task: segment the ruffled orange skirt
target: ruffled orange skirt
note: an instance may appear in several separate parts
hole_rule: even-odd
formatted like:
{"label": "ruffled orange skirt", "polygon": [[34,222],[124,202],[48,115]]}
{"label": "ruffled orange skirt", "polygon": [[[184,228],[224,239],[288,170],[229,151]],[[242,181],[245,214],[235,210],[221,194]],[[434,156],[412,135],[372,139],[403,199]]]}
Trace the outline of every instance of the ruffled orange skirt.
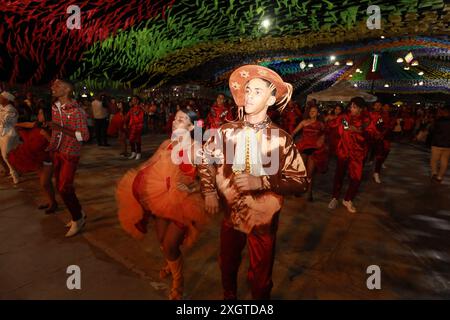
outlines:
{"label": "ruffled orange skirt", "polygon": [[156,161],[152,161],[151,165],[144,166],[139,170],[131,170],[126,173],[123,178],[119,181],[116,192],[116,198],[118,205],[118,213],[120,222],[125,231],[134,237],[139,239],[143,237],[143,233],[135,226],[143,217],[145,212],[151,212],[154,216],[171,220],[186,227],[187,231],[185,236],[184,245],[190,246],[197,238],[200,230],[208,221],[206,213],[204,209],[204,200],[199,192],[193,193],[178,190],[177,184],[182,183],[188,185],[194,182],[193,178],[186,175],[180,170],[178,165],[174,165],[169,157],[169,159],[165,154]]}

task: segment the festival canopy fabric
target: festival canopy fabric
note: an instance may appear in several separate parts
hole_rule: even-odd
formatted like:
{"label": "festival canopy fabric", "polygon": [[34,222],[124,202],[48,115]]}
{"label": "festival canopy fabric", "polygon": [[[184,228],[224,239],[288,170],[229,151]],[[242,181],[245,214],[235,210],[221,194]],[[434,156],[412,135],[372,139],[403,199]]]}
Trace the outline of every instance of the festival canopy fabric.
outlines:
{"label": "festival canopy fabric", "polygon": [[[220,88],[226,86],[226,78],[232,69],[244,63],[258,63],[275,69],[294,84],[297,91],[317,91],[351,75],[355,76],[355,68],[370,66],[373,53],[380,54],[379,69],[376,80],[366,73],[363,78],[352,80],[367,90],[402,89],[441,91],[448,90],[448,59],[450,51],[449,33],[450,5],[443,0],[401,0],[397,1],[379,0],[320,0],[316,1],[282,0],[182,0],[175,1],[121,0],[62,1],[38,0],[7,0],[0,3],[3,21],[0,25],[0,80],[10,85],[18,84],[33,85],[47,83],[56,77],[69,77],[89,89],[102,88],[152,88],[196,80],[205,85]],[[410,67],[409,73],[400,72],[403,77],[396,79],[397,73],[389,69],[388,54],[393,60],[410,52],[419,58],[419,65]],[[81,29],[69,30],[65,24],[69,16],[66,10],[70,4],[79,5],[81,12]],[[369,29],[367,25],[369,5],[379,5],[381,16],[381,29]],[[426,72],[417,79],[407,79],[423,68]],[[354,66],[347,66],[344,59],[352,59]],[[389,87],[385,88],[384,80],[393,81]],[[340,65],[328,59],[333,54]],[[301,61],[306,62],[306,68],[299,68]]]}
{"label": "festival canopy fabric", "polygon": [[314,99],[318,101],[323,101],[327,102],[334,101],[341,101],[346,102],[350,101],[353,97],[359,97],[363,98],[367,102],[372,102],[377,100],[377,97],[370,94],[360,89],[356,88],[350,83],[346,81],[342,81],[322,91],[310,94],[307,98],[308,101]]}

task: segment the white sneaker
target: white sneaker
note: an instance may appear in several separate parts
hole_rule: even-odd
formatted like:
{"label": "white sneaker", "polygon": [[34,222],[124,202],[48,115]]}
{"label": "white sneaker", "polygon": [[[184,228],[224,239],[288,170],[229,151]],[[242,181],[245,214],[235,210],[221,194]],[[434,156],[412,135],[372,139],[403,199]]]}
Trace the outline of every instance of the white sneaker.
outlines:
{"label": "white sneaker", "polygon": [[71,226],[69,230],[66,234],[65,237],[71,237],[76,235],[77,234],[84,228],[85,224],[85,220],[86,219],[82,218],[76,221],[71,221]]}
{"label": "white sneaker", "polygon": [[338,204],[338,200],[335,198],[334,198],[329,202],[328,207],[330,209],[336,209],[336,208]]}
{"label": "white sneaker", "polygon": [[373,176],[374,181],[378,184],[382,184],[381,183],[380,177],[378,173],[374,173]]}
{"label": "white sneaker", "polygon": [[134,152],[132,152],[130,156],[127,158],[130,159],[130,160],[135,158],[136,157],[136,153]]}
{"label": "white sneaker", "polygon": [[353,205],[352,201],[347,201],[343,200],[342,204],[346,207],[348,211],[352,213],[356,213],[356,209]]}
{"label": "white sneaker", "polygon": [[137,152],[135,160],[140,160],[141,159],[141,155],[142,154],[138,153]]}

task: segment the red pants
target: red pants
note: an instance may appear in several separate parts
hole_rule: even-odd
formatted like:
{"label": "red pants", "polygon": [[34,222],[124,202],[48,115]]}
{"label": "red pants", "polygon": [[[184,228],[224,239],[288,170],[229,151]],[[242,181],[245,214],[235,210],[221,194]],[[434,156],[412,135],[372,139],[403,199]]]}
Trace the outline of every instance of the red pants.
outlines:
{"label": "red pants", "polygon": [[75,221],[79,220],[82,216],[81,210],[81,206],[77,197],[75,193],[74,182],[74,178],[77,167],[79,160],[79,156],[71,156],[63,153],[57,152],[53,152],[53,167],[56,185],[56,189],[57,189],[62,199],[69,211],[72,217],[72,220]]}
{"label": "red pants", "polygon": [[333,198],[338,199],[341,191],[345,174],[348,166],[349,170],[349,176],[350,180],[349,185],[344,200],[347,201],[352,201],[356,195],[361,181],[362,175],[363,165],[363,161],[358,161],[348,158],[342,158],[338,157],[336,166],[336,170],[334,179]]}
{"label": "red pants", "polygon": [[131,127],[129,130],[129,139],[130,143],[138,143],[140,144],[141,142],[142,130],[143,132],[142,128],[138,127],[140,128]]}
{"label": "red pants", "polygon": [[231,224],[224,219],[222,222],[220,240],[220,265],[222,277],[222,283],[225,300],[233,300],[237,299],[237,277],[239,268],[241,261],[241,253],[247,242],[250,262],[248,273],[248,280],[250,284],[253,299],[262,300],[270,299],[270,295],[273,284],[272,281],[272,271],[274,262],[276,233],[278,224],[278,213],[274,217],[270,230],[264,231],[253,231],[248,235],[234,229]]}
{"label": "red pants", "polygon": [[380,174],[382,165],[385,161],[390,151],[390,141],[386,140],[380,140],[382,141],[377,141],[374,146],[375,152],[375,172]]}

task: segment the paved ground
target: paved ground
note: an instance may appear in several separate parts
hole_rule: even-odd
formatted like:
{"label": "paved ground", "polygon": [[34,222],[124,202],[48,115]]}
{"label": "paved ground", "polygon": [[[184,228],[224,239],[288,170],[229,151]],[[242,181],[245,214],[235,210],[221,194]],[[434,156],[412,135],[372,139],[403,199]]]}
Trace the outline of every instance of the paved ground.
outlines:
{"label": "paved ground", "polygon": [[[328,173],[318,177],[314,203],[307,202],[302,198],[287,198],[280,220],[274,275],[273,299],[397,299],[450,298],[450,243],[448,239],[450,228],[450,177],[440,186],[432,186],[428,179],[428,153],[422,149],[403,144],[395,144],[386,164],[382,185],[377,185],[367,178],[355,203],[360,213],[351,215],[341,205],[334,212],[327,209],[333,171],[333,162]],[[56,216],[45,216],[35,208],[40,199],[35,175],[26,175],[17,187],[12,188],[9,179],[0,178],[0,299],[164,299],[168,293],[169,281],[159,280],[158,271],[162,264],[162,256],[152,231],[142,242],[132,239],[120,229],[116,215],[114,188],[119,177],[138,162],[119,158],[117,147],[103,148],[87,145],[84,151],[77,177],[77,193],[89,218],[86,230],[82,235],[71,239],[64,239],[64,224],[69,218],[63,207]],[[186,254],[186,299],[221,299],[220,275],[217,260],[220,216],[217,216],[193,247]],[[81,268],[82,290],[68,290],[66,286],[66,268],[73,263]],[[381,290],[368,290],[366,286],[366,268],[372,264],[381,267]],[[246,279],[247,257],[246,252],[240,273],[239,292],[241,298],[250,299]],[[164,137],[147,135],[144,139],[144,159],[151,155]],[[370,168],[366,168],[366,177],[370,176]]]}

